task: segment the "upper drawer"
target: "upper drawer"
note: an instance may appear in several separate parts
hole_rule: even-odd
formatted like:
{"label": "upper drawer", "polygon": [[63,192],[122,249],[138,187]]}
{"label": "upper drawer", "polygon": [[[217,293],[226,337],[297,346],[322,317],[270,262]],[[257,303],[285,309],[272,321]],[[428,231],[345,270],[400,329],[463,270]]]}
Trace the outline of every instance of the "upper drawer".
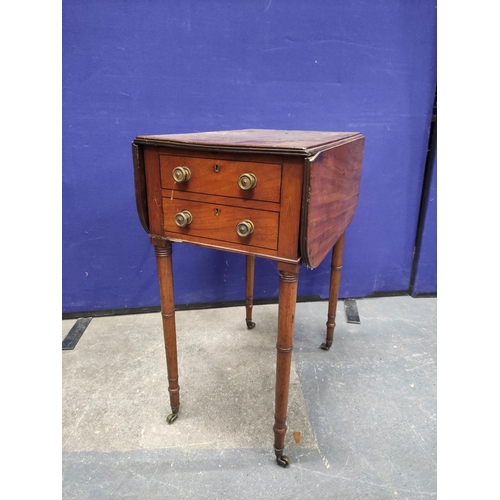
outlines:
{"label": "upper drawer", "polygon": [[[282,164],[274,163],[264,163],[205,158],[201,157],[191,157],[160,154],[161,184],[162,188],[218,195],[230,197],[267,201],[280,203]],[[256,180],[255,187],[245,190],[239,186],[238,180],[244,173],[253,174]],[[176,182],[173,177],[173,172],[176,167],[188,167],[190,174],[189,180],[182,182]]]}

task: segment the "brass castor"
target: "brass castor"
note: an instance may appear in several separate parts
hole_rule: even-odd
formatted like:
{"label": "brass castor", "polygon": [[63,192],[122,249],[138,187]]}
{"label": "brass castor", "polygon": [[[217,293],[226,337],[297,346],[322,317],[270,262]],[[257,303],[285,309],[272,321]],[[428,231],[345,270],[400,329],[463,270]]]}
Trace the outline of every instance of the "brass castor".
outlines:
{"label": "brass castor", "polygon": [[289,466],[290,464],[290,460],[286,455],[282,455],[276,458],[276,460],[278,465],[285,468]]}
{"label": "brass castor", "polygon": [[329,346],[328,343],[322,343],[320,346],[321,349],[327,351],[330,349],[331,343]]}
{"label": "brass castor", "polygon": [[178,417],[178,413],[173,413],[167,416],[166,420],[168,424],[172,424]]}
{"label": "brass castor", "polygon": [[256,325],[253,321],[249,320],[246,320],[246,323],[247,327],[249,330],[254,328]]}

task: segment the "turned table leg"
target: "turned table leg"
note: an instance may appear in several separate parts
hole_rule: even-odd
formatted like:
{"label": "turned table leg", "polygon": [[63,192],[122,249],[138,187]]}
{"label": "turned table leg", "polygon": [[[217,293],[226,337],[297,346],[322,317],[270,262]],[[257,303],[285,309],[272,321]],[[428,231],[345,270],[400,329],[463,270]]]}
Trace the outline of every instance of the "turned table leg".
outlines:
{"label": "turned table leg", "polygon": [[170,241],[154,241],[158,272],[160,291],[161,309],[164,337],[168,378],[168,388],[172,413],[166,418],[169,424],[173,423],[177,418],[179,410],[179,395],[178,372],[175,317],[174,293],[173,284],[172,257],[172,245]]}
{"label": "turned table leg", "polygon": [[340,283],[343,256],[345,233],[343,233],[333,248],[332,255],[330,280],[329,301],[327,323],[326,342],[321,344],[321,349],[325,350],[329,350],[333,342],[334,331],[336,324],[335,322]]}
{"label": "turned table leg", "polygon": [[246,309],[246,324],[248,329],[252,329],[255,327],[255,323],[252,320],[253,298],[254,288],[254,275],[255,259],[255,255],[246,255],[246,299],[245,303]]}
{"label": "turned table leg", "polygon": [[293,342],[295,311],[296,305],[299,265],[293,265],[278,263],[278,269],[280,278],[277,346],[275,409],[275,421],[273,429],[275,435],[274,446],[277,462],[280,466],[287,467],[290,462],[288,457],[283,455],[285,436],[287,429],[286,423],[288,400],[290,372]]}

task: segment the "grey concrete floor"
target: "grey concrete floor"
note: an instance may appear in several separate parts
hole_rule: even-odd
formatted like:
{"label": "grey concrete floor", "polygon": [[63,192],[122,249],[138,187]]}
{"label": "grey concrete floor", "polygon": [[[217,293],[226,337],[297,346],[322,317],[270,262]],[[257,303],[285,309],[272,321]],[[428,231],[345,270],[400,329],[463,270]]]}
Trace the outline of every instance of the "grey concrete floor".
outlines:
{"label": "grey concrete floor", "polygon": [[[73,351],[63,351],[63,463],[63,499],[170,499],[255,499],[259,498],[392,499],[425,499],[436,495],[436,298],[391,297],[357,300],[361,325],[347,324],[341,300],[339,304],[334,344],[328,353],[317,348],[324,339],[327,302],[301,303],[297,304],[286,451],[292,462],[288,469],[277,467],[272,450],[277,305],[254,306],[255,330],[246,330],[243,307],[176,312],[181,396],[180,418],[170,426],[164,420],[169,411],[160,313],[94,318]],[[76,321],[67,319],[62,325],[64,337]]]}

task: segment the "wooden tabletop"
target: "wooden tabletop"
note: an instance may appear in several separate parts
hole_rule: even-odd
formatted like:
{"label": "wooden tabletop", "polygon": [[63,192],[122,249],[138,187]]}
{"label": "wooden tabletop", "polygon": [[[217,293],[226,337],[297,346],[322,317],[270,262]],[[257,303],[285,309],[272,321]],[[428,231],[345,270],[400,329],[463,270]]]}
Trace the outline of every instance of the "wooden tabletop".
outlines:
{"label": "wooden tabletop", "polygon": [[303,156],[309,156],[330,148],[359,138],[361,134],[357,132],[333,132],[288,130],[252,129],[178,134],[153,135],[149,136],[137,136],[135,143],[195,149],[224,150],[239,152],[248,152],[275,153]]}

